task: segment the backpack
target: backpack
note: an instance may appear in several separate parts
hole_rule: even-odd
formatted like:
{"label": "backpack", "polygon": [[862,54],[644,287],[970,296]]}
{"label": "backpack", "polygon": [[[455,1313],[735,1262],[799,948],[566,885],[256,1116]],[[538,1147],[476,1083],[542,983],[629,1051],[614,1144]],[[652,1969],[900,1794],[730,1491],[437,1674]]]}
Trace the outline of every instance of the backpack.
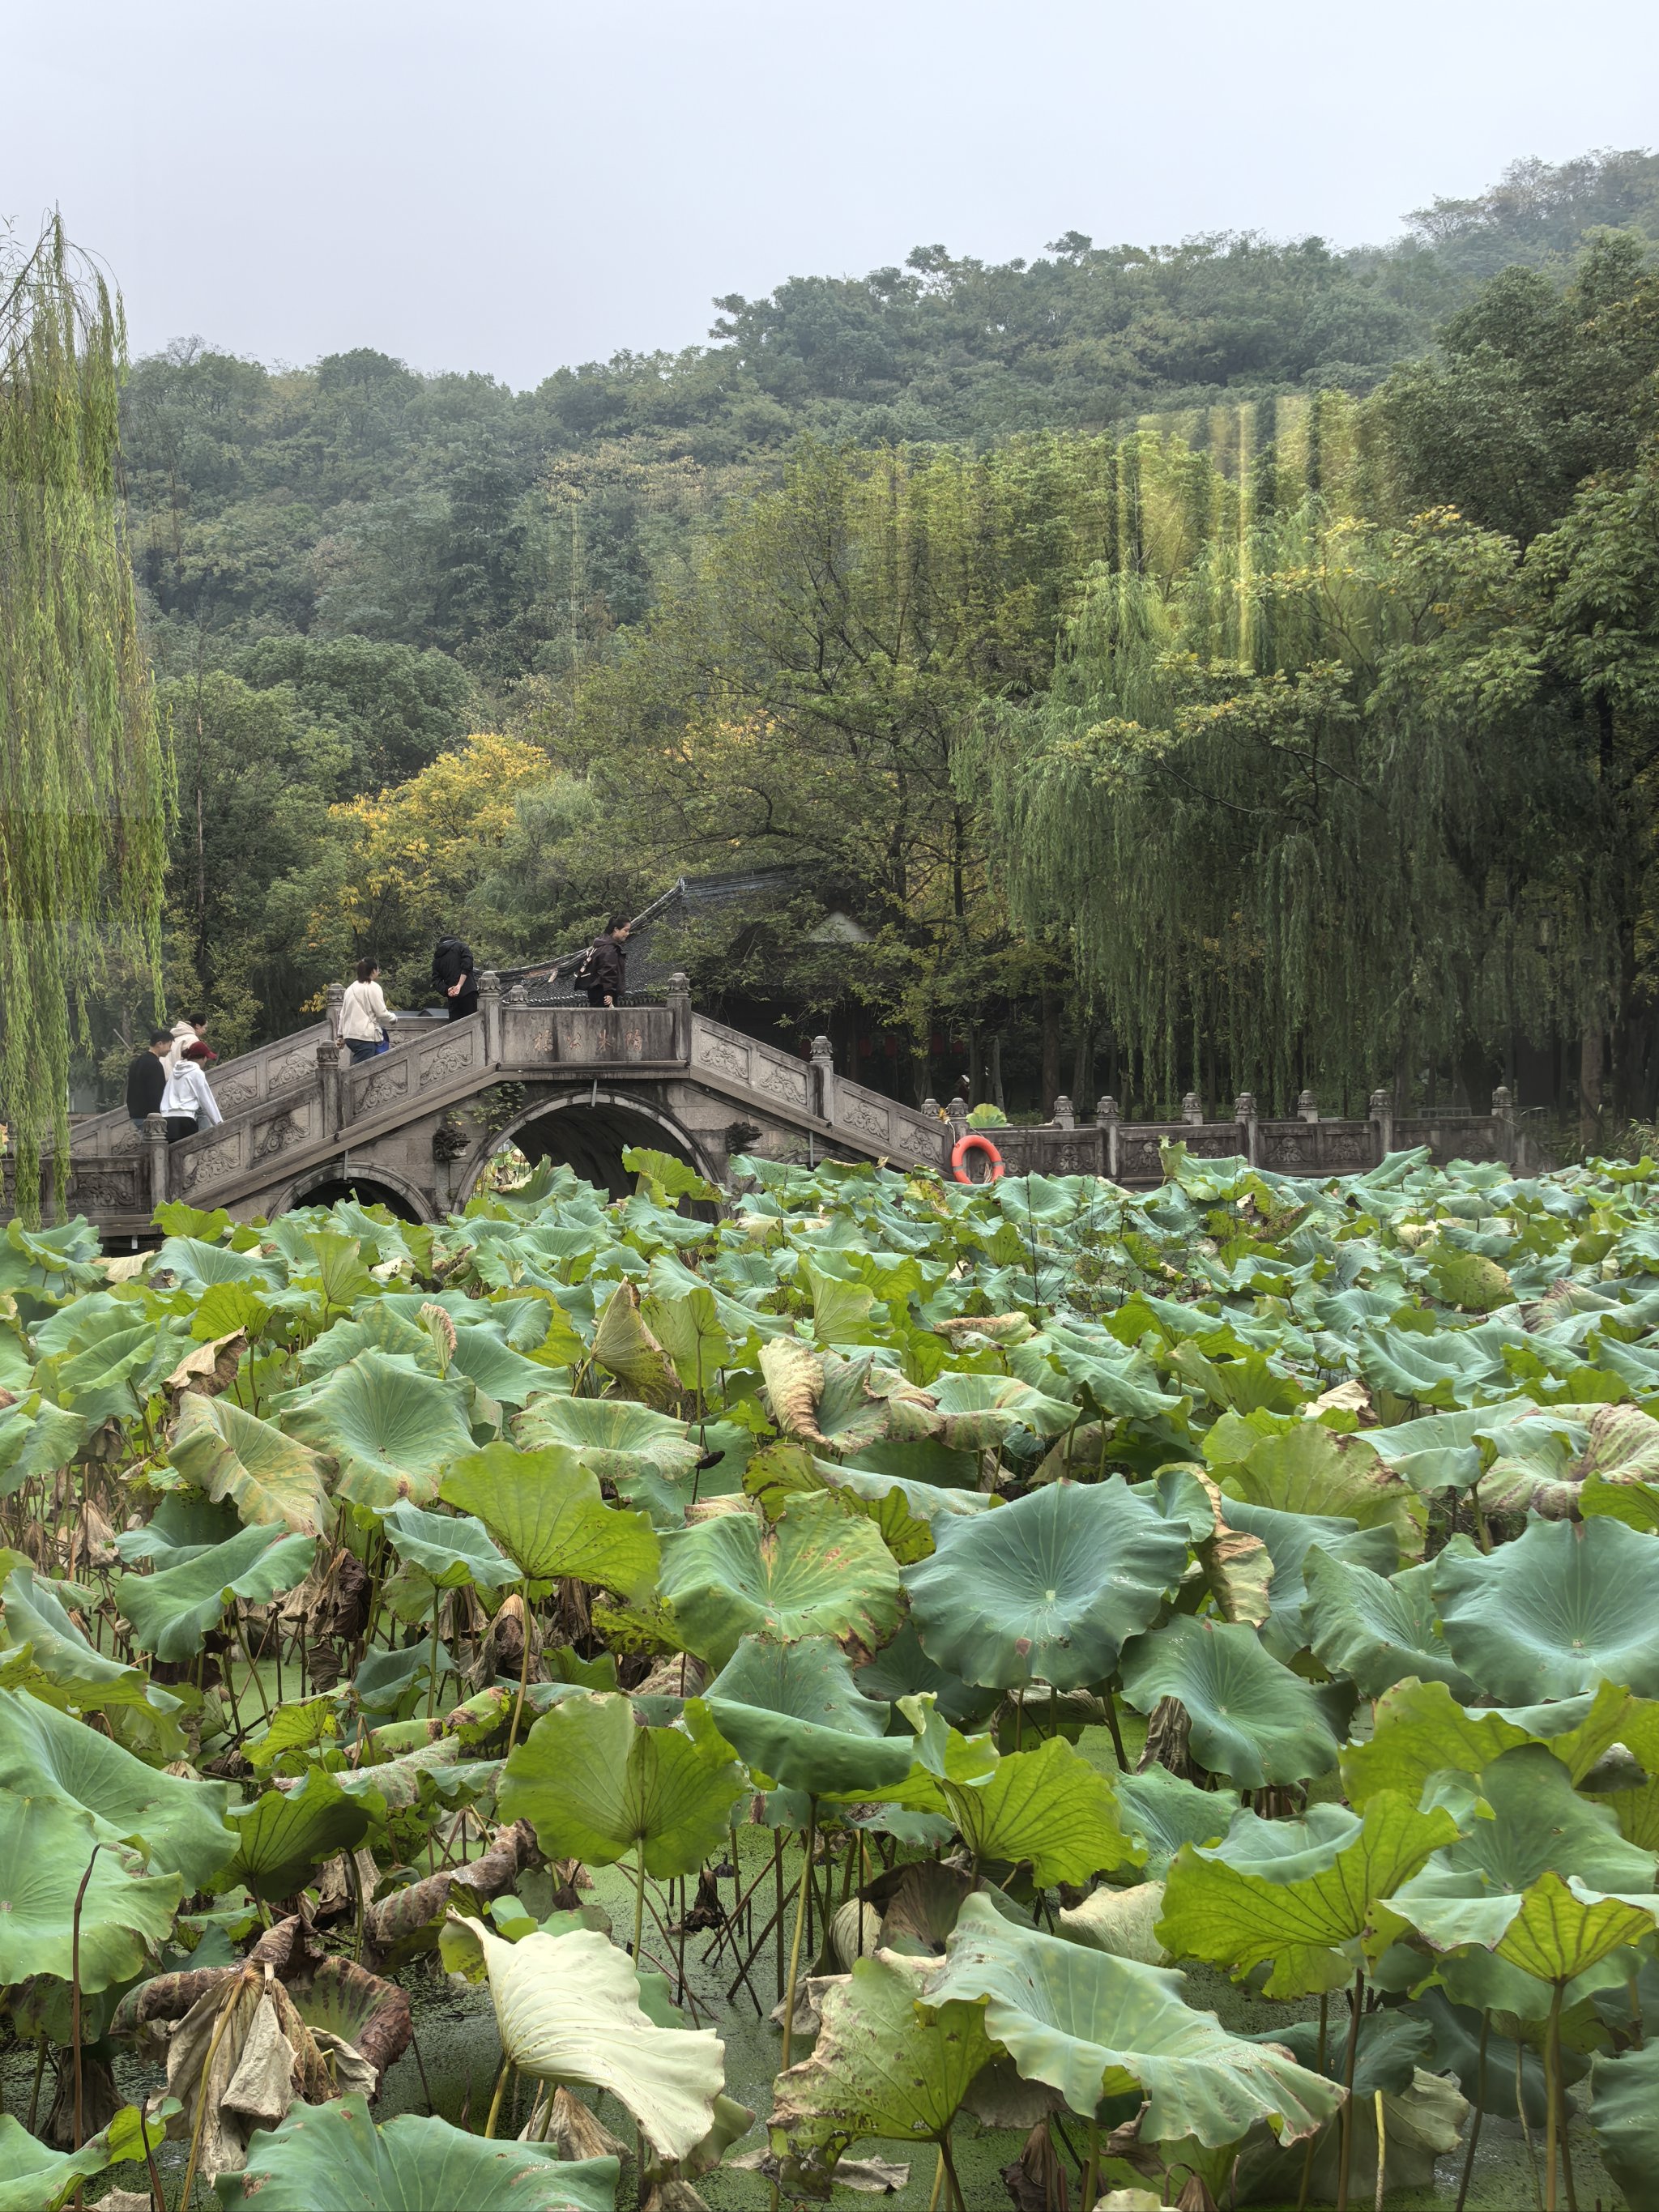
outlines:
{"label": "backpack", "polygon": [[598,970],[596,957],[600,940],[596,939],[586,950],[579,966],[571,978],[573,988],[579,991],[586,991],[597,986],[600,980]]}

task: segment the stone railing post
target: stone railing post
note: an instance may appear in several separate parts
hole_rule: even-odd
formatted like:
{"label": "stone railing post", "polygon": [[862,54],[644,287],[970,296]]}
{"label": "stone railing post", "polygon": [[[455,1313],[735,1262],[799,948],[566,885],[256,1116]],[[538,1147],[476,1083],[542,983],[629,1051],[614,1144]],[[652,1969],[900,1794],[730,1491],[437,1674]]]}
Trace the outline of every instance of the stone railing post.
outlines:
{"label": "stone railing post", "polygon": [[1257,1124],[1258,1119],[1257,1104],[1255,1094],[1246,1091],[1237,1095],[1235,1099],[1234,1117],[1241,1130],[1241,1152],[1252,1167],[1259,1164],[1259,1153]]}
{"label": "stone railing post", "polygon": [[323,1129],[329,1135],[337,1132],[349,1115],[349,1085],[342,1083],[340,1047],[331,1042],[319,1045],[316,1048],[319,1082],[322,1102]]}
{"label": "stone railing post", "polygon": [[1060,1094],[1054,1101],[1051,1108],[1050,1121],[1053,1126],[1064,1129],[1076,1129],[1077,1118],[1072,1100],[1065,1094]]}
{"label": "stone railing post", "polygon": [[1368,1117],[1374,1132],[1376,1152],[1376,1164],[1380,1165],[1388,1154],[1394,1150],[1394,1108],[1392,1093],[1388,1088],[1380,1086],[1369,1096]]}
{"label": "stone railing post", "polygon": [[502,1033],[501,1015],[501,988],[499,975],[494,969],[485,969],[478,976],[478,1001],[484,1027],[484,1060],[486,1066],[494,1067],[501,1065]]}
{"label": "stone railing post", "polygon": [[820,1035],[811,1040],[811,1077],[810,1092],[813,1111],[825,1122],[833,1122],[836,1117],[835,1085],[836,1081],[831,1042],[827,1036]]}
{"label": "stone railing post", "polygon": [[1181,1119],[1183,1124],[1197,1126],[1201,1125],[1205,1118],[1203,1105],[1195,1092],[1190,1091],[1183,1096],[1181,1107]]}
{"label": "stone railing post", "polygon": [[1117,1100],[1111,1094],[1103,1094],[1096,1102],[1095,1121],[1103,1133],[1103,1170],[1109,1180],[1117,1181],[1119,1170],[1119,1108]]}
{"label": "stone railing post", "polygon": [[1516,1160],[1516,1121],[1511,1092],[1506,1085],[1498,1085],[1492,1093],[1492,1109],[1494,1129],[1495,1147],[1508,1164],[1513,1166]]}
{"label": "stone railing post", "polygon": [[684,971],[675,971],[669,979],[666,989],[666,1002],[671,1011],[672,1057],[682,1064],[689,1066],[691,1056],[691,1007],[690,979]]}
{"label": "stone railing post", "polygon": [[1295,1111],[1296,1117],[1311,1123],[1316,1123],[1321,1118],[1316,1101],[1311,1089],[1304,1089],[1297,1097]]}
{"label": "stone railing post", "polygon": [[344,986],[337,982],[329,982],[325,993],[325,1015],[329,1026],[331,1039],[337,1042],[339,1038],[343,1017]]}
{"label": "stone railing post", "polygon": [[159,1114],[147,1115],[140,1142],[146,1153],[147,1187],[152,1209],[168,1202],[169,1161],[166,1118]]}

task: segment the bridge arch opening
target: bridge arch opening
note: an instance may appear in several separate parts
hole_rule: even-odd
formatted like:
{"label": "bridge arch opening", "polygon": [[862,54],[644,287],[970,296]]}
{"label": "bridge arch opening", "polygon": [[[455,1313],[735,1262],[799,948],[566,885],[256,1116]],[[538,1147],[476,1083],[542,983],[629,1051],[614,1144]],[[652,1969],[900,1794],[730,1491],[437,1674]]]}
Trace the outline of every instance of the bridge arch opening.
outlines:
{"label": "bridge arch opening", "polygon": [[543,1099],[532,1105],[476,1153],[458,1182],[454,1203],[459,1206],[471,1194],[489,1160],[510,1143],[533,1165],[543,1160],[569,1166],[576,1175],[616,1198],[632,1191],[635,1179],[623,1165],[623,1152],[629,1147],[650,1147],[677,1157],[708,1181],[719,1180],[720,1164],[710,1159],[695,1136],[675,1118],[648,1101],[626,1094],[586,1088],[570,1097]]}
{"label": "bridge arch opening", "polygon": [[401,1176],[381,1169],[359,1174],[348,1166],[343,1175],[338,1159],[297,1180],[270,1209],[272,1216],[305,1206],[327,1206],[343,1200],[355,1200],[365,1206],[380,1204],[397,1218],[412,1223],[423,1223],[433,1219],[432,1209],[422,1192]]}

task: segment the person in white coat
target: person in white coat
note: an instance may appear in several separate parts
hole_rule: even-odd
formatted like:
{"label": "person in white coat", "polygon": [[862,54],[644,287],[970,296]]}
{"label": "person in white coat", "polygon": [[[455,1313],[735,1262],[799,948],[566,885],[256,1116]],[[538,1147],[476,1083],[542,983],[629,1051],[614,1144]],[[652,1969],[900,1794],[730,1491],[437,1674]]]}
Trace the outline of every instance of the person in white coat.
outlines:
{"label": "person in white coat", "polygon": [[206,1069],[217,1057],[205,1043],[198,1042],[185,1045],[167,1079],[159,1110],[166,1117],[167,1142],[175,1143],[203,1128],[218,1124],[223,1118],[209,1084]]}
{"label": "person in white coat", "polygon": [[347,987],[343,999],[340,1036],[355,1064],[385,1051],[389,1044],[388,1027],[398,1017],[388,1008],[379,980],[379,963],[367,956],[357,963],[355,981]]}
{"label": "person in white coat", "polygon": [[206,1018],[202,1013],[184,1014],[172,1024],[172,1045],[164,1064],[167,1073],[171,1075],[178,1065],[186,1047],[192,1043],[204,1041]]}

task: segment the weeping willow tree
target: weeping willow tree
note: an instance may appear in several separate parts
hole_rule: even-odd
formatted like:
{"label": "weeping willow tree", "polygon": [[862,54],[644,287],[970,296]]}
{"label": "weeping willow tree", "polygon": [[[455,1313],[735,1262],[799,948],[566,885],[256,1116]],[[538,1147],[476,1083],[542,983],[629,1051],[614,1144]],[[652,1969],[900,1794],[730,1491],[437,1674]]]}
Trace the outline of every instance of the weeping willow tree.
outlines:
{"label": "weeping willow tree", "polygon": [[84,1031],[88,988],[110,959],[138,957],[159,975],[159,925],[167,833],[167,776],[149,672],[138,635],[118,487],[118,397],[125,362],[124,318],[100,272],[70,246],[55,220],[31,250],[0,234],[0,1085],[15,1160],[15,1206],[25,1220],[39,1219],[43,1149],[51,1139],[60,1197],[68,1161],[70,1055]]}
{"label": "weeping willow tree", "polygon": [[1474,1048],[1501,1066],[1514,1038],[1571,1031],[1584,1003],[1609,990],[1617,936],[1594,873],[1566,862],[1585,842],[1561,828],[1592,796],[1573,787],[1572,754],[1533,696],[1514,544],[1443,512],[1388,530],[1351,511],[1364,457],[1351,410],[1334,396],[1303,416],[1300,435],[1255,455],[1237,438],[1231,472],[1165,431],[1139,433],[1121,448],[1109,554],[1085,589],[1048,698],[991,716],[963,751],[963,775],[986,795],[1014,910],[1030,928],[1070,929],[1081,982],[1139,1068],[1139,1104],[1170,1106],[1188,1085],[1224,1099],[1229,1085],[1285,1106],[1305,1085],[1353,1111],[1379,1083],[1406,1097],[1425,1066],[1459,1069]]}

